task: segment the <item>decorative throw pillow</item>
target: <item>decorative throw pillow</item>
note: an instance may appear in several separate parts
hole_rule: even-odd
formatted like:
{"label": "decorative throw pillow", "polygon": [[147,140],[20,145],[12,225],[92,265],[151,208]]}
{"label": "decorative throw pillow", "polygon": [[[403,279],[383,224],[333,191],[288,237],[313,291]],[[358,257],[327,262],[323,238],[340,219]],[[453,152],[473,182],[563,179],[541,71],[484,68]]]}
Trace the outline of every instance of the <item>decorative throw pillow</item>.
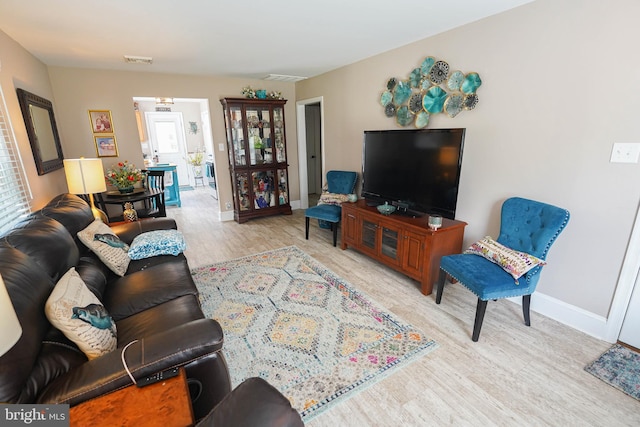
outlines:
{"label": "decorative throw pillow", "polygon": [[530,270],[539,265],[547,265],[544,261],[532,255],[511,249],[497,242],[487,235],[486,237],[472,244],[464,253],[469,253],[479,255],[500,266],[514,278],[517,285],[519,278]]}
{"label": "decorative throw pillow", "polygon": [[177,255],[183,252],[186,248],[186,244],[183,236],[180,231],[171,229],[172,230],[157,230],[142,233],[135,237],[131,244],[128,254],[130,259],[134,260],[138,260],[160,255]]}
{"label": "decorative throw pillow", "polygon": [[57,283],[47,301],[45,307],[45,313],[51,324],[63,332],[65,336],[75,343],[86,355],[90,360],[117,349],[116,327],[114,321],[99,300],[87,287],[74,268],[70,268]]}
{"label": "decorative throw pillow", "polygon": [[112,271],[120,276],[124,276],[130,263],[130,259],[127,253],[129,246],[120,240],[107,225],[98,219],[83,230],[77,233],[80,240],[99,257],[102,262],[109,267]]}
{"label": "decorative throw pillow", "polygon": [[318,204],[340,205],[344,202],[350,201],[349,198],[350,195],[346,194],[334,193],[327,193],[329,192],[320,194],[319,202]]}

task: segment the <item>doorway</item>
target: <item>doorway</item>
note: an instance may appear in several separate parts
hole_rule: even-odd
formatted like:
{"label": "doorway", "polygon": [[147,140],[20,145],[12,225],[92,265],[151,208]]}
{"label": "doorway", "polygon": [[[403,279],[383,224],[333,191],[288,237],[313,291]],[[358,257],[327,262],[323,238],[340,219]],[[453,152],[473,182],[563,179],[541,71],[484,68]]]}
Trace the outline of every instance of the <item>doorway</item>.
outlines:
{"label": "doorway", "polygon": [[306,144],[307,150],[307,170],[308,182],[309,206],[316,205],[322,191],[322,163],[321,159],[322,152],[321,141],[322,137],[321,128],[320,105],[319,103],[305,105]]}
{"label": "doorway", "polygon": [[189,185],[189,178],[187,160],[186,162],[187,154],[183,121],[183,116],[181,112],[145,112],[145,119],[147,127],[147,132],[149,136],[149,148],[151,152],[154,163],[158,164],[169,163],[178,165],[176,169],[178,178],[178,182],[180,186],[184,186]]}
{"label": "doorway", "polygon": [[324,126],[323,97],[309,99],[298,101],[296,105],[298,137],[299,168],[300,190],[300,208],[305,209],[310,207],[309,194],[320,196],[325,171]]}
{"label": "doorway", "polygon": [[[141,147],[146,167],[154,162],[159,163],[176,163],[179,185],[183,191],[205,186],[215,200],[217,197],[215,156],[208,99],[200,98],[172,98],[170,103],[159,108],[156,97],[134,97],[133,100]],[[166,140],[162,144],[164,149],[157,149],[158,141],[157,136],[158,132],[165,135]],[[188,163],[188,159],[203,158],[201,167]],[[196,174],[203,176],[196,180]]]}

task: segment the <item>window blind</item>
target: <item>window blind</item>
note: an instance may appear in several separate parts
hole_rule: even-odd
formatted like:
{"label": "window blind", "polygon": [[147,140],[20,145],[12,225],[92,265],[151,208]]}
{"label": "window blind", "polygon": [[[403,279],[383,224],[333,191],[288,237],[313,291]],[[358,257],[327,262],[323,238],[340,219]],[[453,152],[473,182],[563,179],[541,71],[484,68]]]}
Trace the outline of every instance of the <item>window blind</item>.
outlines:
{"label": "window blind", "polygon": [[0,233],[4,232],[23,217],[30,212],[30,191],[24,177],[24,171],[19,153],[15,142],[15,138],[6,111],[6,105],[2,88],[0,88],[0,208]]}

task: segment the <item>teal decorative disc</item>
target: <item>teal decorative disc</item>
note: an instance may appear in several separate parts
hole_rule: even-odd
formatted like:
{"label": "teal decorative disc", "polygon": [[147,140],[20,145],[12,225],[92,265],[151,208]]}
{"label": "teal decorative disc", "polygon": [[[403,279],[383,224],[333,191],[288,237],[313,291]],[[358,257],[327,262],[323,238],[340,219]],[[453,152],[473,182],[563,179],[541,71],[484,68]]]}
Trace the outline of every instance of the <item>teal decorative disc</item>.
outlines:
{"label": "teal decorative disc", "polygon": [[398,107],[406,103],[411,95],[412,91],[411,87],[408,83],[403,81],[399,81],[396,86],[394,90],[393,99],[393,103]]}
{"label": "teal decorative disc", "polygon": [[409,110],[408,105],[407,107],[406,105],[399,108],[396,113],[396,119],[397,123],[401,126],[405,126],[409,125],[412,121],[413,119],[413,115]]}
{"label": "teal decorative disc", "polygon": [[448,89],[452,91],[456,91],[460,90],[460,87],[464,79],[464,74],[460,71],[455,71],[450,74],[447,84]]}
{"label": "teal decorative disc", "polygon": [[386,106],[388,104],[392,101],[393,96],[391,92],[387,90],[382,93],[380,100],[380,102],[382,106]]}
{"label": "teal decorative disc", "polygon": [[398,81],[394,76],[387,81],[387,89],[390,91],[394,89]]}
{"label": "teal decorative disc", "polygon": [[475,93],[480,86],[481,86],[482,82],[478,73],[472,72],[466,75],[461,85],[461,91],[467,95]]}
{"label": "teal decorative disc", "polygon": [[458,94],[453,94],[449,96],[445,102],[444,106],[444,110],[448,116],[453,118],[459,114],[463,109],[464,96],[458,93],[456,93]]}
{"label": "teal decorative disc", "polygon": [[428,125],[430,116],[426,111],[420,111],[415,117],[415,127],[420,129],[425,127]]}
{"label": "teal decorative disc", "polygon": [[443,109],[444,103],[447,97],[447,93],[443,89],[438,86],[432,86],[426,93],[423,98],[423,109],[432,114],[440,113]]}
{"label": "teal decorative disc", "polygon": [[430,56],[429,56],[424,59],[424,60],[421,65],[421,71],[424,76],[427,76],[430,72],[432,67],[435,63],[435,58]]}
{"label": "teal decorative disc", "polygon": [[421,68],[416,68],[410,73],[409,80],[410,84],[412,88],[419,88],[421,84],[422,78]]}

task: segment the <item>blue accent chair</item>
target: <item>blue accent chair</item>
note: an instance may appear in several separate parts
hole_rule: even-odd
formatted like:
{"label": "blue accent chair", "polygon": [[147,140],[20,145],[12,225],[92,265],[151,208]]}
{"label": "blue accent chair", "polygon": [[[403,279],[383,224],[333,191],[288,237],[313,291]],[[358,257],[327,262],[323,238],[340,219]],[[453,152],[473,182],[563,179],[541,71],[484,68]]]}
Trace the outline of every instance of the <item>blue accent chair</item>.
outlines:
{"label": "blue accent chair", "polygon": [[[439,279],[437,285],[436,303],[440,304],[447,274],[475,294],[478,298],[472,341],[478,341],[479,336],[488,300],[503,298],[523,296],[522,305],[525,324],[530,327],[530,300],[539,280],[542,266],[537,266],[526,273],[517,281],[501,267],[479,255],[471,254],[459,254],[441,257]],[[497,242],[511,249],[530,254],[544,261],[551,246],[567,224],[570,216],[567,210],[543,203],[522,198],[514,197],[506,200],[502,205],[500,233]]]}
{"label": "blue accent chair", "polygon": [[[308,241],[309,235],[310,218],[315,218],[319,220],[320,227],[323,228],[322,223],[323,221],[330,224],[330,228],[333,232],[333,246],[335,247],[337,243],[337,234],[338,224],[341,219],[341,206],[338,204],[324,204],[321,199],[317,206],[306,209],[305,214],[305,236]],[[327,189],[328,193],[339,194],[353,194],[355,190],[358,175],[356,172],[346,171],[339,171],[333,170],[326,173]]]}

